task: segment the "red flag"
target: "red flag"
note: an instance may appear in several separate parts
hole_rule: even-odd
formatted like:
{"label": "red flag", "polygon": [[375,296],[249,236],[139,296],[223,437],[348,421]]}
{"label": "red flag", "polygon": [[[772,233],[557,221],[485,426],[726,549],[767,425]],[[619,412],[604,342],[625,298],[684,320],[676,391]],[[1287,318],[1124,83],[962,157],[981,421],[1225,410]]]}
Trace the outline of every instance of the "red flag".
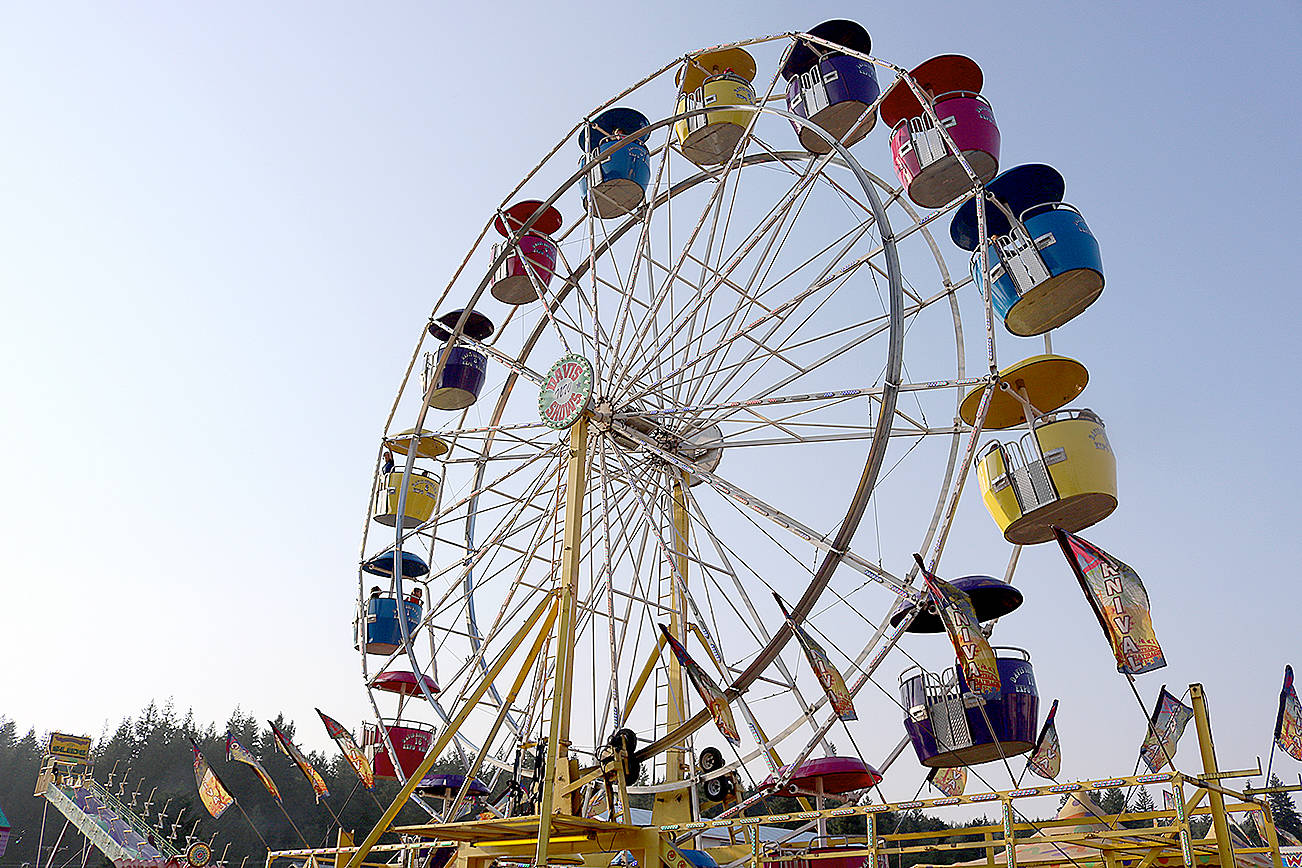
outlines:
{"label": "red flag", "polygon": [[329,795],[328,789],[324,781],[302,753],[282,731],[273,723],[269,723],[279,748],[283,752],[293,760],[311,784],[316,795],[316,802],[320,802],[321,798]]}
{"label": "red flag", "polygon": [[327,715],[318,708],[316,710],[322,721],[329,735],[340,747],[346,758],[358,776],[362,783],[368,790],[374,788],[374,775],[372,767],[364,752],[359,748],[350,732],[335,720]]}
{"label": "red flag", "polygon": [[858,720],[850,695],[843,678],[819,643],[815,641],[811,635],[792,619],[780,596],[775,591],[774,596],[784,617],[790,625],[833,709],[841,721]]}
{"label": "red flag", "polygon": [[205,807],[214,818],[218,818],[235,802],[234,798],[217,777],[198,748],[192,745],[194,760],[194,772],[199,795]]}
{"label": "red flag", "polygon": [[282,802],[282,798],[277,786],[253,754],[243,747],[234,737],[229,730],[226,736],[226,761],[236,761],[250,766],[273,798],[278,802]]}
{"label": "red flag", "polygon": [[740,745],[740,736],[724,692],[692,658],[682,644],[675,639],[664,625],[660,625],[663,634],[676,658],[687,673],[693,685],[710,712],[721,734],[733,745]]}
{"label": "red flag", "polygon": [[1055,780],[1060,772],[1061,760],[1061,752],[1055,720],[1059,701],[1055,699],[1043,725],[1034,750],[1028,761],[1028,767],[1040,777],[1050,780]]}
{"label": "red flag", "polygon": [[1302,708],[1293,684],[1293,671],[1291,666],[1286,666],[1274,734],[1274,739],[1277,745],[1294,759],[1302,760]]}
{"label": "red flag", "polygon": [[1140,578],[1133,569],[1082,538],[1055,527],[1054,530],[1061,548],[1078,579],[1105,634],[1113,648],[1119,671],[1133,675],[1155,670],[1167,665],[1153,627],[1148,596]]}
{"label": "red flag", "polygon": [[969,691],[984,697],[996,697],[1000,694],[1001,686],[995,655],[987,639],[982,632],[970,598],[963,590],[937,577],[927,570],[919,554],[914,555],[924,578],[924,582],[935,604],[956,652],[959,667]]}

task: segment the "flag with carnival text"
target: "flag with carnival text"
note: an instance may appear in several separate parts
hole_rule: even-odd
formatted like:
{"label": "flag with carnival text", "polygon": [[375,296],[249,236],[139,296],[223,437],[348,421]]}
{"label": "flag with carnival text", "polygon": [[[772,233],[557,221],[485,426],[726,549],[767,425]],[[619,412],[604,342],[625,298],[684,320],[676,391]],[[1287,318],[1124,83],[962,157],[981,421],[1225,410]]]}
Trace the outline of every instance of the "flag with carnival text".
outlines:
{"label": "flag with carnival text", "polygon": [[1140,749],[1141,757],[1152,773],[1160,771],[1169,761],[1173,764],[1178,742],[1193,716],[1194,711],[1162,687],[1154,711],[1149,722],[1149,730]]}
{"label": "flag with carnival text", "polygon": [[374,773],[371,764],[364,753],[355,741],[351,733],[334,719],[327,715],[318,708],[316,710],[328,734],[339,746],[345,757],[358,776],[361,782],[368,790],[374,787]]}
{"label": "flag with carnival text", "polygon": [[322,798],[329,795],[328,789],[323,779],[297,747],[293,743],[286,734],[273,723],[269,722],[279,749],[293,760],[311,784],[316,796],[318,804]]}
{"label": "flag with carnival text", "polygon": [[675,639],[664,625],[659,626],[669,646],[708,709],[717,727],[724,738],[734,745],[740,745],[740,735],[724,692],[713,680],[691,657],[684,646]]}
{"label": "flag with carnival text", "polygon": [[1274,733],[1275,743],[1290,756],[1298,760],[1302,760],[1302,705],[1299,701],[1294,685],[1292,667],[1286,665]]}
{"label": "flag with carnival text", "polygon": [[282,802],[282,798],[277,786],[255,756],[238,742],[229,730],[226,735],[226,761],[234,761],[242,763],[251,767],[256,775],[273,798],[278,802]]}
{"label": "flag with carnival text", "polygon": [[1056,780],[1061,768],[1061,751],[1055,719],[1059,701],[1055,699],[1041,729],[1035,748],[1028,761],[1028,766],[1036,775],[1049,780]]}
{"label": "flag with carnival text", "polygon": [[936,768],[929,773],[927,781],[938,790],[947,796],[954,797],[962,795],[966,785],[967,775],[965,767],[959,766],[951,768]]}
{"label": "flag with carnival text", "polygon": [[915,559],[922,573],[925,585],[934,602],[956,652],[960,672],[969,692],[985,697],[996,697],[1000,694],[1001,684],[995,656],[988,640],[982,632],[970,598],[963,590],[939,578],[926,569],[920,555],[915,554]]}
{"label": "flag with carnival text", "polygon": [[858,719],[850,694],[842,676],[832,663],[822,646],[800,625],[793,620],[780,596],[774,591],[774,597],[785,619],[791,627],[831,706],[839,719],[843,721],[854,721]]}
{"label": "flag with carnival text", "polygon": [[1055,527],[1054,531],[1061,548],[1080,584],[1113,650],[1119,672],[1135,675],[1159,669],[1167,664],[1153,627],[1149,598],[1140,577],[1132,568],[1080,537]]}
{"label": "flag with carnival text", "polygon": [[216,820],[236,801],[234,797],[220,781],[197,746],[192,745],[195,778],[199,796],[206,809]]}

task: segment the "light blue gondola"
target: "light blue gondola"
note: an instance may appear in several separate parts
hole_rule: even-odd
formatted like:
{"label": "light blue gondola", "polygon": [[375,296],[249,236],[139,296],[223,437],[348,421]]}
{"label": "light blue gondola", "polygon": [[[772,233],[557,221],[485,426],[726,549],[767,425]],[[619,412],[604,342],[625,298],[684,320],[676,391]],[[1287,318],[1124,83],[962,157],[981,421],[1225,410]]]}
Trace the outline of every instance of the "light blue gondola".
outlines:
{"label": "light blue gondola", "polygon": [[[1001,173],[986,186],[986,235],[992,285],[990,300],[1011,333],[1021,336],[1040,335],[1071,320],[1097,299],[1105,286],[1099,246],[1080,212],[1062,201],[1066,183],[1056,169],[1044,164],[1026,164]],[[959,247],[974,252],[971,271],[979,289],[984,289],[975,198],[961,205],[951,221],[951,237]]]}

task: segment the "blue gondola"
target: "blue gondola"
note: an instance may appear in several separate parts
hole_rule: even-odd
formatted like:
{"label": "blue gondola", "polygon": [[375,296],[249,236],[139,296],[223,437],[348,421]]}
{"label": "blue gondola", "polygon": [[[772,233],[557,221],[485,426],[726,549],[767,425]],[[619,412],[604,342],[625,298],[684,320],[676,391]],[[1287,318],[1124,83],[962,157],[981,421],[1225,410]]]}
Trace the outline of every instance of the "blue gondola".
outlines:
{"label": "blue gondola", "polygon": [[[401,626],[398,621],[398,602],[392,593],[382,593],[368,599],[366,603],[365,616],[365,642],[366,652],[372,654],[389,655],[402,646]],[[406,617],[409,636],[415,632],[421,620],[422,606],[409,600],[403,600],[402,605]]]}
{"label": "blue gondola", "polygon": [[649,151],[646,143],[649,133],[637,133],[649,127],[649,121],[643,114],[631,108],[617,107],[605,111],[580,130],[577,142],[584,153],[579,165],[595,159],[626,136],[630,137],[616,149],[608,152],[580,179],[580,189],[585,204],[596,217],[604,219],[626,215],[642,204],[651,173]]}
{"label": "blue gondola", "polygon": [[[393,577],[394,557],[393,552],[387,552],[365,562],[362,566],[363,571],[373,575],[389,578]],[[404,579],[420,577],[429,574],[429,567],[420,557],[410,552],[403,551],[402,556],[402,575]]]}
{"label": "blue gondola", "polygon": [[[1025,164],[1002,173],[987,185],[986,224],[992,283],[992,303],[1011,333],[1021,336],[1040,335],[1071,320],[1097,299],[1105,286],[1099,246],[1079,211],[1062,201],[1066,183],[1056,170],[1044,164]],[[973,252],[972,272],[978,287],[984,291],[975,200],[969,200],[956,211],[951,223],[951,237],[959,247]]]}
{"label": "blue gondola", "polygon": [[[429,381],[441,353],[427,355],[425,388],[429,396],[429,405],[437,409],[458,410],[471,406],[477,399],[486,377],[486,356],[474,348],[458,345],[451,348],[446,366],[434,384]],[[463,332],[466,337],[482,342],[492,335],[494,327],[489,318],[472,310],[467,316]],[[428,330],[432,336],[446,343],[451,337],[451,331],[462,316],[464,310],[455,310],[430,322]]]}
{"label": "blue gondola", "polygon": [[[818,125],[847,147],[862,139],[871,131],[877,120],[876,111],[863,115],[881,94],[873,64],[816,43],[799,40],[780,71],[787,83],[786,100],[789,111]],[[829,20],[810,29],[808,33],[862,54],[869,54],[872,42],[868,33],[859,23],[847,20]],[[794,123],[802,145],[812,153],[827,154],[832,148],[823,137],[813,130]]]}

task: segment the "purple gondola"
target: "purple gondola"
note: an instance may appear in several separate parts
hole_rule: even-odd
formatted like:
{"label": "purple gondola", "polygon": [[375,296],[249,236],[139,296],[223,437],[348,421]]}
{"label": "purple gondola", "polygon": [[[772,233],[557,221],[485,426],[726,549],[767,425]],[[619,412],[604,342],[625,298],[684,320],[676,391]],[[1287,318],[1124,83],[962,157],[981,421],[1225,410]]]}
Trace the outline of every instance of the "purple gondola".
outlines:
{"label": "purple gondola", "polygon": [[[913,89],[902,78],[889,87],[880,107],[882,119],[892,127],[891,150],[896,171],[911,200],[922,207],[941,208],[973,188],[972,180],[925,111]],[[981,182],[989,181],[998,171],[1000,135],[990,104],[979,94],[984,80],[980,67],[969,58],[959,55],[943,55],[928,60],[908,73],[926,95],[940,124]]]}
{"label": "purple gondola", "polygon": [[999,695],[982,703],[972,702],[961,672],[952,668],[936,675],[914,666],[900,675],[900,695],[906,712],[905,727],[920,763],[930,768],[946,768],[974,765],[1024,753],[1032,750],[1037,734],[1038,694],[1029,653],[1020,649],[997,646],[994,650],[1001,683]]}
{"label": "purple gondola", "polygon": [[[451,347],[446,365],[435,383],[432,377],[442,350],[437,354],[427,354],[424,376],[424,387],[430,407],[446,410],[459,410],[471,406],[477,400],[486,376],[486,356],[481,352],[471,347],[457,345]],[[481,343],[493,334],[494,327],[489,319],[476,311],[471,311],[466,318],[463,335]],[[452,337],[451,331],[462,316],[464,310],[455,310],[429,323],[428,330],[432,336],[447,343]]]}
{"label": "purple gondola", "polygon": [[[979,623],[1002,617],[1019,608],[1024,598],[1020,590],[997,578],[985,575],[972,575],[953,579],[951,584],[965,592],[972,602]],[[945,627],[934,605],[928,601],[920,606],[905,606],[895,611],[890,618],[890,626],[897,626],[906,619],[911,619],[906,631],[914,633],[939,633],[945,631]]]}
{"label": "purple gondola", "polygon": [[601,113],[579,132],[578,143],[584,153],[580,166],[599,157],[580,180],[580,188],[585,204],[596,217],[604,219],[626,215],[642,204],[651,173],[649,151],[646,143],[649,133],[643,132],[650,124],[642,113],[630,108],[616,107]]}
{"label": "purple gondola", "polygon": [[[1080,212],[1062,200],[1066,182],[1057,170],[1045,164],[1027,164],[1008,169],[985,186],[988,200],[985,212],[991,275],[991,301],[1010,332],[1020,336],[1036,336],[1067,323],[1095,301],[1105,288],[1099,246]],[[979,289],[984,290],[975,201],[968,201],[956,211],[951,222],[951,237],[959,247],[973,252],[972,273]]]}
{"label": "purple gondola", "polygon": [[[542,207],[543,203],[537,200],[525,200],[510,206],[495,219],[494,228],[507,240],[493,245],[491,253],[493,262],[497,260],[504,247],[509,247],[509,252],[494,274],[490,290],[493,296],[504,303],[515,305],[525,304],[539,299],[539,288],[547,288],[554,274],[558,253],[557,245],[551,236],[561,228],[564,219],[554,206]],[[537,218],[515,242],[510,239],[527,224],[536,214]]]}
{"label": "purple gondola", "polygon": [[[847,147],[864,138],[876,124],[877,112],[866,112],[881,94],[873,64],[817,43],[799,39],[779,73],[787,81],[786,100],[789,111],[817,124],[838,141]],[[810,29],[808,33],[862,54],[870,53],[871,40],[867,31],[856,22],[836,19],[824,22]],[[793,122],[803,147],[814,153],[825,154],[833,148],[814,130]]]}

